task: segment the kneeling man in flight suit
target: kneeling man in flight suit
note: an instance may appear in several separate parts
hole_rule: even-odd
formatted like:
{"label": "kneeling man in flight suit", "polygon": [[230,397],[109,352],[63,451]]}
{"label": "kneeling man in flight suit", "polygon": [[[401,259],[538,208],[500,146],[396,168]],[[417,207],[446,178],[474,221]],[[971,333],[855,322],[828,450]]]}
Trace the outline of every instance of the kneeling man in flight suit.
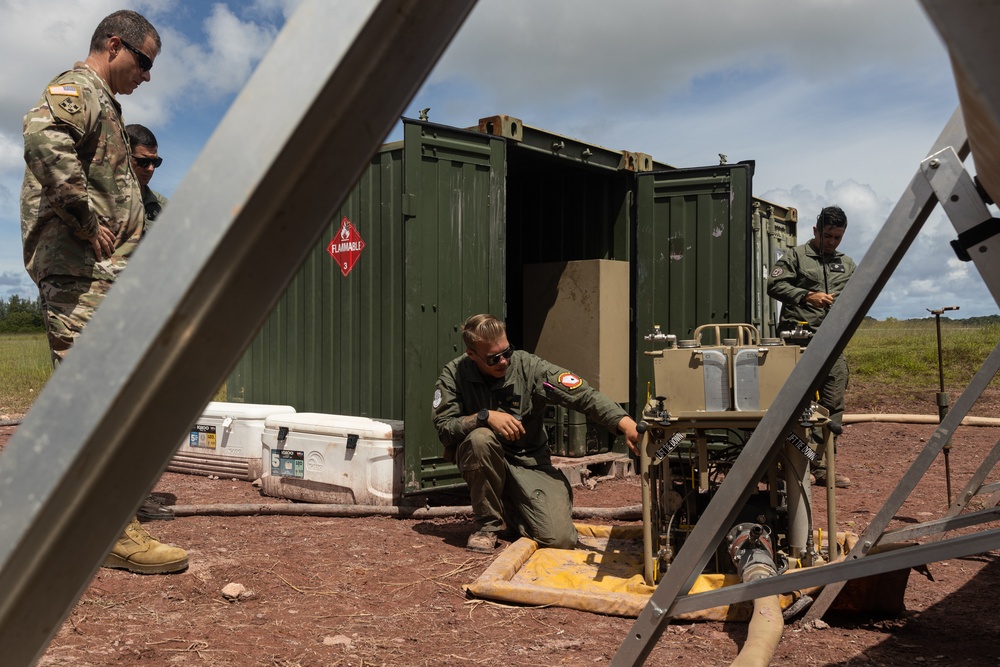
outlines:
{"label": "kneeling man in flight suit", "polygon": [[638,454],[636,422],[619,405],[587,384],[581,377],[529,353],[516,350],[509,344],[504,323],[489,313],[471,316],[463,325],[462,336],[467,352],[447,365],[439,377],[433,399],[433,420],[444,449],[444,459],[457,464],[470,491],[477,529],[468,539],[467,550],[491,554],[503,529],[506,536],[524,536],[536,541],[540,547],[575,548],[578,533],[572,522],[572,490],[566,477],[551,464],[547,435],[543,426],[544,407],[552,403],[585,414],[590,421],[601,424],[611,432],[624,434],[629,447]]}

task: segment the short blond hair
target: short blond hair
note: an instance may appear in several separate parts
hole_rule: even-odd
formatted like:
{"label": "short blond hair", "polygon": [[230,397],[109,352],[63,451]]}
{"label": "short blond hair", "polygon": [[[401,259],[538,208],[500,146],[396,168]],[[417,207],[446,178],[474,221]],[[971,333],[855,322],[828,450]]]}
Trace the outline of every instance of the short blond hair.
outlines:
{"label": "short blond hair", "polygon": [[478,343],[483,341],[493,343],[506,334],[505,324],[497,318],[490,314],[477,314],[468,318],[463,325],[462,337],[467,348],[472,349]]}

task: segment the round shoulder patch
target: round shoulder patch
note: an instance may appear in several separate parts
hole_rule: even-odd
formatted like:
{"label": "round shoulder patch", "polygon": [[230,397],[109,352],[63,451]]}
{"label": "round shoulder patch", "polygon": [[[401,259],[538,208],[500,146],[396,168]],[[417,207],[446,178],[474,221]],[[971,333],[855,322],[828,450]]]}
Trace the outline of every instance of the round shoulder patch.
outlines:
{"label": "round shoulder patch", "polygon": [[772,277],[778,277],[783,274],[783,268],[780,266],[775,266],[770,275]]}
{"label": "round shoulder patch", "polygon": [[435,409],[439,407],[442,401],[442,393],[440,389],[436,389],[434,395],[432,405]]}
{"label": "round shoulder patch", "polygon": [[564,372],[559,375],[558,382],[569,390],[575,389],[581,386],[583,381],[580,377],[572,373]]}

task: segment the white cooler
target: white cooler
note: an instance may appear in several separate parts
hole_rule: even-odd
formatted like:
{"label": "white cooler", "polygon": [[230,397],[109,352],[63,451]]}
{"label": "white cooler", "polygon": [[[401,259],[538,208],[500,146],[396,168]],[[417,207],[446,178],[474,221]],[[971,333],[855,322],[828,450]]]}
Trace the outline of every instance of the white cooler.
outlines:
{"label": "white cooler", "polygon": [[361,417],[313,413],[275,414],[266,419],[262,439],[262,492],[268,496],[318,503],[390,506],[398,503],[403,491],[403,422],[394,420],[378,421]]}
{"label": "white cooler", "polygon": [[296,412],[292,406],[217,402],[210,402],[193,426],[187,438],[183,440],[167,468],[168,471],[204,475],[216,475],[220,477],[253,480],[261,477],[261,440],[266,418],[276,414],[291,414]]}

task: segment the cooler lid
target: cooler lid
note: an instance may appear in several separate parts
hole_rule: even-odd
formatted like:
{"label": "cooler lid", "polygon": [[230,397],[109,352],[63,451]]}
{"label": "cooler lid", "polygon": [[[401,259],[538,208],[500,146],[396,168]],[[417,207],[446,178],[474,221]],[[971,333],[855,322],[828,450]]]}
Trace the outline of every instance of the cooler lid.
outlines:
{"label": "cooler lid", "polygon": [[272,415],[281,414],[295,413],[295,407],[284,405],[274,405],[243,403],[219,402],[209,402],[202,414],[203,417],[217,418],[248,419],[262,420]]}
{"label": "cooler lid", "polygon": [[390,440],[402,438],[404,432],[402,420],[375,420],[365,417],[316,413],[295,413],[293,414],[277,414],[269,416],[265,421],[265,429],[288,428],[290,433],[307,433],[320,435],[346,437],[348,435],[356,435],[362,439],[371,440],[375,439]]}

